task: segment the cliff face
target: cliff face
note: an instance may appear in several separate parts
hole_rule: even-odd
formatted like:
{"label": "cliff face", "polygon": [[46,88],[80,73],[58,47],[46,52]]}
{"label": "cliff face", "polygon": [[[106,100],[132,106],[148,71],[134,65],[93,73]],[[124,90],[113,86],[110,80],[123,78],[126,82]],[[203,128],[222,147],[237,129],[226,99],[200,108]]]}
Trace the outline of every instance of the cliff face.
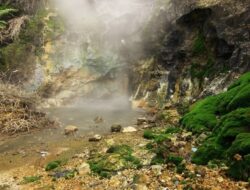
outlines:
{"label": "cliff face", "polygon": [[[198,1],[194,4],[187,4],[185,11],[187,12],[181,15],[177,10],[177,19],[173,21],[165,19],[164,23],[161,27],[146,29],[144,43],[145,51],[147,56],[140,60],[134,70],[134,74],[132,75],[134,99],[138,101],[146,101],[151,105],[159,105],[166,99],[174,103],[189,103],[199,98],[224,91],[234,78],[250,69],[250,38],[249,27],[250,21],[249,6],[246,2],[231,1],[227,2],[217,1]],[[168,16],[168,10],[163,11],[152,19],[152,23]],[[154,31],[152,36],[152,30]]]}

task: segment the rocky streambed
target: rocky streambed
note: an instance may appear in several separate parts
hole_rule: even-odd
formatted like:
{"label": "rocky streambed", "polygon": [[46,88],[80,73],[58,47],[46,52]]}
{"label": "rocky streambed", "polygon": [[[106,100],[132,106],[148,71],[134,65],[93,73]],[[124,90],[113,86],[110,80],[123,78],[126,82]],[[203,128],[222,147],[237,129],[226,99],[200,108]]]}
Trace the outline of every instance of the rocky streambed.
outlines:
{"label": "rocky streambed", "polygon": [[[156,189],[230,189],[248,189],[250,185],[246,182],[237,182],[227,177],[226,173],[227,167],[220,163],[211,163],[206,166],[198,166],[190,162],[191,155],[197,151],[197,147],[206,137],[205,133],[195,137],[191,132],[183,131],[176,122],[178,120],[175,109],[170,109],[163,114],[161,111],[152,117],[152,113],[145,114],[147,117],[139,117],[136,123],[133,127],[127,128],[125,124],[122,129],[117,125],[112,126],[113,133],[102,134],[101,138],[92,142],[93,135],[86,136],[82,136],[80,131],[74,135],[67,136],[56,141],[46,141],[46,134],[44,137],[45,142],[38,141],[39,143],[34,144],[30,141],[30,146],[24,150],[18,148],[7,151],[2,150],[1,161],[1,173],[0,178],[1,184],[0,189],[110,189],[139,189],[137,190]],[[53,130],[50,132],[53,137],[54,132]],[[168,120],[162,118],[168,116]],[[162,158],[168,161],[162,162]]]}

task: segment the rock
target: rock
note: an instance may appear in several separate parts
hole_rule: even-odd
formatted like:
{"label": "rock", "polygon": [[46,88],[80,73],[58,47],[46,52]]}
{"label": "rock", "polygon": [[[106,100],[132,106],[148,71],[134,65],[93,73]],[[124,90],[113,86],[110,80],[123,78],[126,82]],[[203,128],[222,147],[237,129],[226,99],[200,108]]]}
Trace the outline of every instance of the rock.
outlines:
{"label": "rock", "polygon": [[89,138],[89,141],[92,142],[96,142],[101,140],[102,139],[101,135],[97,135],[99,134],[92,136],[94,137]]}
{"label": "rock", "polygon": [[144,117],[140,118],[138,118],[137,121],[137,125],[141,125],[145,123],[146,121],[147,123],[147,119]]}
{"label": "rock", "polygon": [[197,167],[196,169],[195,167],[195,172],[197,176],[204,178],[206,175],[206,169],[201,167]]}
{"label": "rock", "polygon": [[150,184],[150,177],[148,175],[142,174],[138,176],[138,180],[137,183],[140,184]]}
{"label": "rock", "polygon": [[223,182],[224,181],[223,177],[218,177],[217,180],[219,183]]}
{"label": "rock", "polygon": [[66,126],[64,130],[64,134],[67,135],[74,134],[78,131],[78,127],[71,125],[67,126]]}
{"label": "rock", "polygon": [[122,128],[122,126],[118,124],[115,124],[111,126],[111,132],[115,132],[113,133],[117,132],[121,132]]}
{"label": "rock", "polygon": [[192,149],[192,152],[197,152],[198,149],[196,147],[192,147],[191,151]]}
{"label": "rock", "polygon": [[81,154],[76,154],[71,158],[75,159],[73,158],[84,159],[85,158],[85,154],[83,153],[79,153]]}
{"label": "rock", "polygon": [[136,190],[148,190],[148,187],[147,186],[142,184],[138,184],[136,187]]}
{"label": "rock", "polygon": [[242,160],[242,156],[239,154],[235,154],[234,157],[235,160],[240,161]]}
{"label": "rock", "polygon": [[89,164],[84,162],[85,163],[83,163],[78,167],[78,171],[80,175],[84,175],[92,173],[91,172]]}
{"label": "rock", "polygon": [[162,169],[163,169],[161,165],[154,165],[151,167],[153,172],[156,176],[160,176],[162,173]]}
{"label": "rock", "polygon": [[94,121],[96,124],[103,123],[103,121],[104,121],[102,117],[98,116],[94,119]]}
{"label": "rock", "polygon": [[137,129],[131,126],[124,128],[122,132],[125,133],[129,133],[138,131],[137,130]]}

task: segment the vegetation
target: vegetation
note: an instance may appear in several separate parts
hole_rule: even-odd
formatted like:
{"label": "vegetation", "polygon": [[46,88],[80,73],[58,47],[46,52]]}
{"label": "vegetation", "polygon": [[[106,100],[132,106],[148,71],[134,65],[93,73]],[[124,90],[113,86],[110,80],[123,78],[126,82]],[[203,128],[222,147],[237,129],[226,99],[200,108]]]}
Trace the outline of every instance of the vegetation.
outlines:
{"label": "vegetation", "polygon": [[[181,122],[184,127],[196,133],[200,133],[206,131],[212,131],[212,135],[202,144],[192,157],[192,161],[197,164],[207,164],[210,160],[219,159],[227,160],[230,166],[229,173],[232,177],[243,180],[247,180],[250,176],[249,162],[250,148],[250,105],[249,101],[250,99],[250,73],[246,73],[238,80],[229,87],[227,91],[218,95],[208,97],[192,106],[190,112],[185,115],[182,119]],[[235,155],[239,155],[240,159],[235,159]]]}
{"label": "vegetation", "polygon": [[195,55],[198,55],[203,53],[206,52],[205,38],[204,37],[202,33],[199,33],[195,40],[194,39],[193,49],[194,50],[192,50]]}
{"label": "vegetation", "polygon": [[17,12],[17,9],[9,8],[5,6],[0,6],[0,29],[4,29],[5,28],[7,24],[6,20],[2,19],[6,16],[8,16],[12,14],[13,13]]}
{"label": "vegetation", "polygon": [[177,155],[172,153],[169,149],[171,145],[170,141],[171,135],[177,133],[181,132],[181,129],[177,127],[173,127],[171,126],[166,128],[166,129],[162,131],[158,131],[146,130],[144,132],[144,138],[153,140],[153,142],[148,143],[146,147],[150,150],[156,154],[156,156],[152,158],[151,163],[152,165],[159,164],[173,163],[176,167],[176,171],[177,173],[181,173],[185,171],[186,169],[185,164],[182,163],[183,159],[183,158]]}
{"label": "vegetation", "polygon": [[23,184],[33,183],[38,181],[43,177],[41,176],[26,176],[28,177],[24,177],[22,183]]}
{"label": "vegetation", "polygon": [[128,168],[140,168],[141,166],[140,160],[132,155],[133,151],[129,146],[125,145],[115,145],[117,146],[112,146],[108,149],[106,154],[104,155],[94,155],[94,157],[89,160],[90,168],[92,172],[96,173],[102,177],[107,178],[111,177],[113,173],[114,174],[118,171]]}
{"label": "vegetation", "polygon": [[59,160],[55,160],[57,161],[53,161],[47,164],[45,168],[46,171],[49,171],[57,168],[63,163]]}

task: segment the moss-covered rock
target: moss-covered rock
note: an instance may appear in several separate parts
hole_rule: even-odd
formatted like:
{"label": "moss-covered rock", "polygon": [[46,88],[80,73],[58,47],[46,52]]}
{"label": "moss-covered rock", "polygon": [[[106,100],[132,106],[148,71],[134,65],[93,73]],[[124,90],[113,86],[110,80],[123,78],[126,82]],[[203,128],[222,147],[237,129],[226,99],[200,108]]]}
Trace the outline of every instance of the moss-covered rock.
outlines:
{"label": "moss-covered rock", "polygon": [[126,145],[115,145],[117,146],[113,146],[108,149],[106,154],[102,155],[98,154],[93,156],[88,162],[90,164],[90,168],[92,172],[96,173],[102,177],[107,178],[111,177],[114,174],[118,171],[129,168],[136,168],[134,169],[141,167],[141,164],[139,159],[132,155],[133,151],[132,148]]}
{"label": "moss-covered rock", "polygon": [[48,171],[58,168],[60,166],[62,162],[59,160],[54,161],[50,162],[46,165],[45,170]]}
{"label": "moss-covered rock", "polygon": [[[205,130],[212,131],[212,135],[207,139],[203,143],[194,154],[192,157],[192,161],[197,164],[206,164],[212,160],[219,159],[226,160],[230,168],[228,174],[236,179],[247,180],[250,176],[249,162],[250,148],[250,77],[250,73],[246,73],[238,80],[229,87],[227,91],[218,95],[209,97],[196,103],[191,109],[191,111],[182,118],[181,122],[184,127],[194,132],[199,133]],[[242,159],[235,159],[235,155],[237,155]]]}
{"label": "moss-covered rock", "polygon": [[181,120],[182,125],[188,129],[194,132],[199,133],[205,130],[212,130],[217,125],[219,120],[217,118],[234,110],[238,108],[245,108],[250,106],[250,99],[250,73],[246,73],[238,80],[234,84],[229,87],[227,92],[219,94],[220,95],[212,96],[208,97],[198,102],[192,106],[190,112],[185,115]]}

